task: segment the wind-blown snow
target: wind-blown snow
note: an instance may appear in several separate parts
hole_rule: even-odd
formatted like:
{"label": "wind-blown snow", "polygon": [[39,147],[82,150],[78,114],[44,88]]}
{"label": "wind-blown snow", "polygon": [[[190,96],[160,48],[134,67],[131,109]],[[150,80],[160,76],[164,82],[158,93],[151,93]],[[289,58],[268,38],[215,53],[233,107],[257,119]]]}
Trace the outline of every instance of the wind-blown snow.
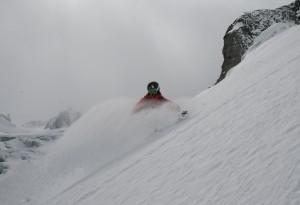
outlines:
{"label": "wind-blown snow", "polygon": [[[132,109],[135,103],[130,100],[122,99],[108,101],[92,109],[69,130],[60,141],[49,150],[48,163],[52,173],[56,173],[65,176],[69,176],[73,173],[79,174],[81,178],[90,173],[90,171],[101,168],[115,160],[121,158],[126,154],[143,145],[155,140],[165,128],[175,123],[178,119],[178,113],[173,111],[171,106],[167,104],[156,110],[151,109],[135,114],[132,113]],[[72,177],[78,178],[78,175]]]}
{"label": "wind-blown snow", "polygon": [[[163,204],[196,204],[249,205],[258,204],[295,205],[300,203],[300,72],[300,29],[299,25],[277,35],[250,52],[240,65],[236,66],[230,76],[216,86],[196,96],[191,104],[197,104],[189,119],[171,126],[174,122],[173,114],[166,116],[166,108],[156,111],[131,117],[129,107],[133,106],[133,102],[122,100],[107,103],[92,110],[73,125],[66,135],[48,150],[50,154],[43,161],[36,161],[32,164],[22,166],[22,174],[18,172],[1,180],[0,192],[1,204],[33,204],[62,205],[129,204]],[[158,126],[167,127],[160,132],[154,132]],[[129,156],[126,152],[134,150]],[[106,157],[100,156],[107,153]]]}
{"label": "wind-blown snow", "polygon": [[[26,201],[39,204],[40,190],[44,189],[46,185],[49,186],[48,191],[44,193],[46,198],[51,193],[55,194],[59,191],[71,188],[77,180],[96,173],[109,165],[123,158],[138,149],[156,140],[178,123],[180,122],[176,105],[168,103],[156,109],[147,109],[138,113],[133,114],[133,108],[136,102],[128,99],[118,99],[105,102],[93,108],[76,122],[56,143],[42,151],[49,153],[47,156],[33,162],[29,166],[28,164],[20,165],[21,173],[16,173],[12,178],[6,177],[2,180],[2,184],[13,188],[18,198],[12,198],[8,195],[1,196],[1,192],[8,187],[0,187],[0,194],[2,201],[9,201],[8,204]],[[30,189],[26,189],[27,183],[36,184]],[[41,175],[43,179],[41,183]]]}

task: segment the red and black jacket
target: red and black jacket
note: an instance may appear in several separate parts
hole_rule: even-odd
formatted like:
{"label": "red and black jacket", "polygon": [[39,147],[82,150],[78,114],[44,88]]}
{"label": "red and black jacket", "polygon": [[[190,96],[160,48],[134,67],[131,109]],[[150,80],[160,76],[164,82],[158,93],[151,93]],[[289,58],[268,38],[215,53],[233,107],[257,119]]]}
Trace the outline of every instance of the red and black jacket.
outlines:
{"label": "red and black jacket", "polygon": [[149,94],[149,93],[142,98],[136,105],[134,109],[134,112],[137,112],[146,108],[156,106],[162,105],[164,103],[169,102],[171,101],[162,96],[162,95],[159,91],[157,94],[153,95]]}

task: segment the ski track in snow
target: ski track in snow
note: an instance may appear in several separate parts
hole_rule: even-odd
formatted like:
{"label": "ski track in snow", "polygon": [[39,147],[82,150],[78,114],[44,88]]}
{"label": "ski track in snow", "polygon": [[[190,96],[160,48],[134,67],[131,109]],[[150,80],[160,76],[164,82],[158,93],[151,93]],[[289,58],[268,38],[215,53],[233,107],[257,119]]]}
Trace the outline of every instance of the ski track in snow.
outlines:
{"label": "ski track in snow", "polygon": [[[68,180],[61,177],[61,187],[56,185],[54,189],[44,187],[43,190],[28,192],[32,194],[23,200],[24,204],[71,205],[122,204],[132,205],[136,204],[177,205],[181,204],[234,205],[250,205],[257,204],[296,205],[300,204],[300,69],[300,27],[297,26],[279,34],[251,51],[246,57],[241,64],[236,67],[224,81],[194,98],[192,104],[197,105],[190,118],[173,127],[169,127],[154,139],[142,141],[127,152],[123,152],[117,157],[103,164],[96,165],[92,164],[90,169]],[[0,188],[0,197],[5,200],[4,205],[16,204],[26,193],[21,194],[17,190]],[[57,149],[59,154],[52,156],[54,160],[78,153],[71,152],[78,151],[76,142],[66,151]],[[10,191],[16,193],[16,199],[12,195],[4,197]],[[36,181],[31,186],[43,181],[43,175]],[[67,136],[61,144],[70,142]],[[142,130],[137,130],[134,134],[140,134]],[[6,184],[12,180],[8,176]],[[46,179],[45,186],[50,186]],[[87,152],[82,159],[89,156]],[[78,129],[82,128],[78,121]],[[89,147],[89,143],[82,145]]]}

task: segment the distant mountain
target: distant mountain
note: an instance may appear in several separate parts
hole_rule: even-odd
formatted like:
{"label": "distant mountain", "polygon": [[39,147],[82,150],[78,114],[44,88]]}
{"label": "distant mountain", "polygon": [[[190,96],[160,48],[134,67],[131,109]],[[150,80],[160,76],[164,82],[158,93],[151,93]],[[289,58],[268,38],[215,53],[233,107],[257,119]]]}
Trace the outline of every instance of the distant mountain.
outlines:
{"label": "distant mountain", "polygon": [[69,127],[70,125],[80,118],[81,114],[78,112],[71,110],[67,110],[60,112],[58,115],[52,118],[46,123],[45,128],[46,129],[56,129]]}

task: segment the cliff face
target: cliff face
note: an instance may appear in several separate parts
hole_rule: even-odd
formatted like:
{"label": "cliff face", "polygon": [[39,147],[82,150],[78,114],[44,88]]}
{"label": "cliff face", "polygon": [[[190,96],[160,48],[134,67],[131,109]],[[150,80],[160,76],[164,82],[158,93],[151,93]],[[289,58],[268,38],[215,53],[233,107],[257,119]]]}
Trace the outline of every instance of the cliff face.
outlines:
{"label": "cliff face", "polygon": [[242,59],[248,48],[252,46],[256,37],[257,37],[264,31],[271,26],[276,23],[289,23],[300,24],[300,0],[296,0],[296,1],[288,5],[272,10],[265,9],[263,10],[257,10],[252,12],[248,12],[244,14],[233,22],[228,28],[224,37],[224,42],[223,53],[224,61],[222,65],[222,71],[219,78],[216,83],[217,83],[224,79],[228,71],[233,67],[240,63]]}

